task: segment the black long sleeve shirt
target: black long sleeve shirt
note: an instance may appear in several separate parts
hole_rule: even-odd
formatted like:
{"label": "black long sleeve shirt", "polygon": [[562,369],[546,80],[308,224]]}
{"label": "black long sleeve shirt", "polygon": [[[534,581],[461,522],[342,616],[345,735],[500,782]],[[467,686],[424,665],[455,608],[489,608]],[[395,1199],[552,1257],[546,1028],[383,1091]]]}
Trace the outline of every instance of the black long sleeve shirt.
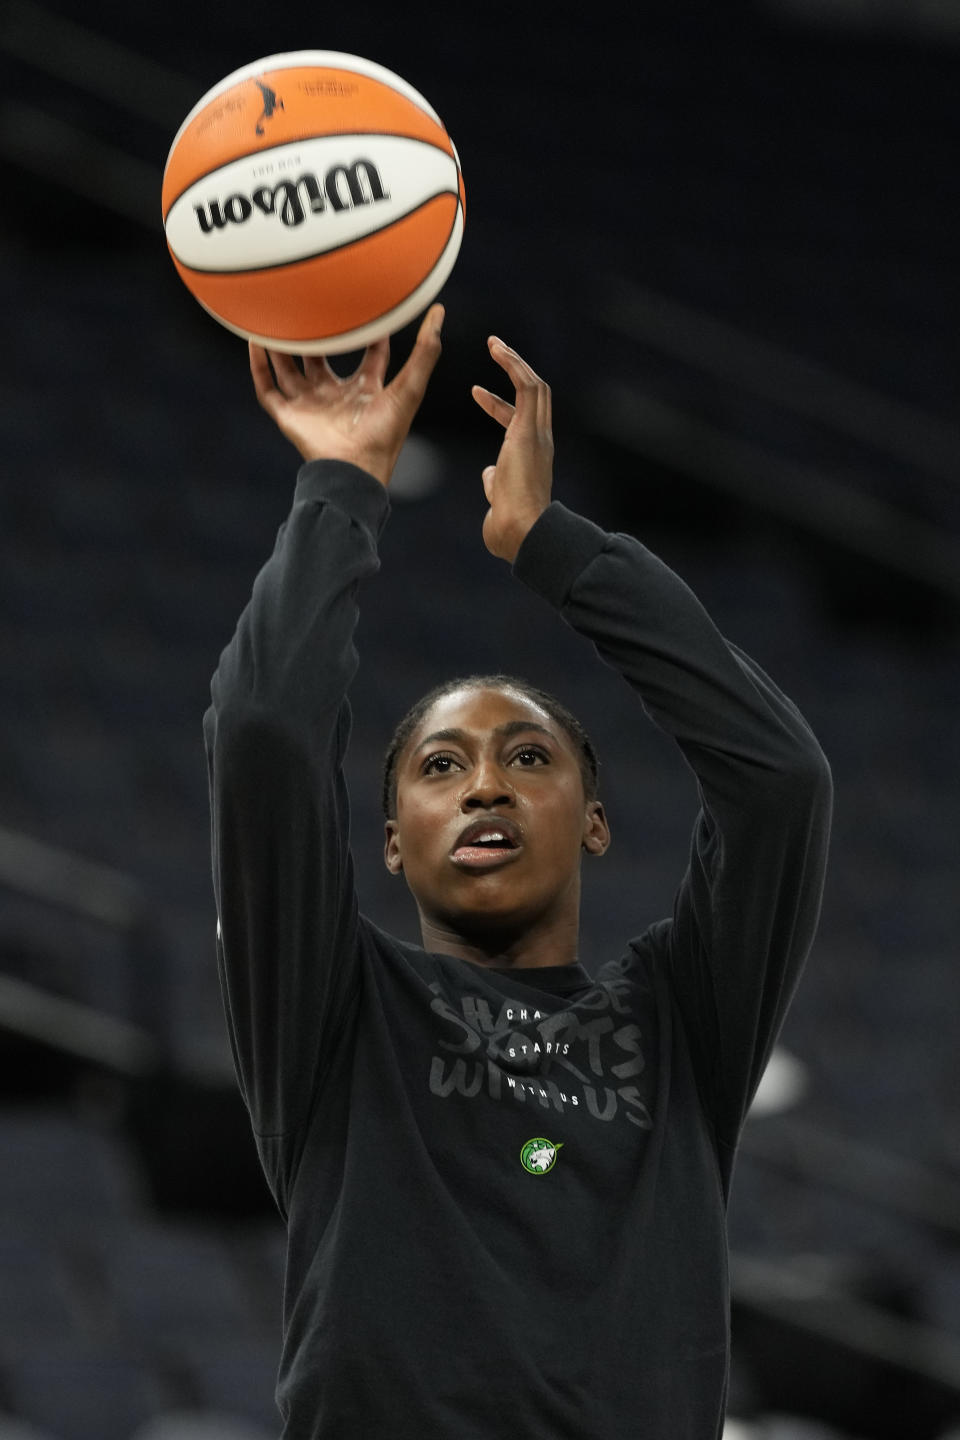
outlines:
{"label": "black long sleeve shirt", "polygon": [[830,770],[801,715],[749,658],[725,641],[688,587],[642,545],[552,504],[526,537],[513,569],[629,681],[650,718],[677,741],[699,784],[700,807],[672,915],[631,940],[591,978],[580,964],[522,970],[491,969],[395,940],[358,912],[344,778],[359,587],[377,567],[377,537],[389,511],[386,491],[370,476],[344,463],[315,462],[301,469],[293,508],[217,669],[204,726],[210,766],[214,876],[222,988],[237,1070],[265,1172],[289,1231],[278,1398],[286,1440],[712,1440],[721,1433],[729,1351],[725,1208],[737,1138],[813,937],[820,903],[831,805]]}

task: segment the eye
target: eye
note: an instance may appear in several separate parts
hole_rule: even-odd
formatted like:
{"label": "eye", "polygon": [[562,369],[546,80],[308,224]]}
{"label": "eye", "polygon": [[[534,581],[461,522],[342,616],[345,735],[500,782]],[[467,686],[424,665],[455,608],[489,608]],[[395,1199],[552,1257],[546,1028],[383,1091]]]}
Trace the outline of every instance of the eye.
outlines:
{"label": "eye", "polygon": [[546,751],[537,746],[525,745],[514,753],[509,762],[518,764],[522,768],[529,768],[550,763],[550,758]]}
{"label": "eye", "polygon": [[430,755],[425,759],[421,767],[421,774],[426,775],[448,775],[459,763],[453,755],[446,753],[439,752]]}

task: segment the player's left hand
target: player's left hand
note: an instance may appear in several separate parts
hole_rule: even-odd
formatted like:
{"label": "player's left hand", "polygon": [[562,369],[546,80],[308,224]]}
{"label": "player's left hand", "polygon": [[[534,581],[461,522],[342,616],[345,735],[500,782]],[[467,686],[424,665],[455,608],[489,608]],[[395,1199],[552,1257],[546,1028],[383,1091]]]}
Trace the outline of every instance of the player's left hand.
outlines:
{"label": "player's left hand", "polygon": [[515,388],[515,404],[510,404],[479,385],[472,388],[472,396],[482,409],[506,429],[496,464],[485,468],[482,478],[489,509],[483,523],[483,541],[491,553],[512,563],[526,534],[550,502],[553,473],[552,400],[550,388],[518,354],[497,337],[490,337],[488,344],[492,359],[503,368]]}

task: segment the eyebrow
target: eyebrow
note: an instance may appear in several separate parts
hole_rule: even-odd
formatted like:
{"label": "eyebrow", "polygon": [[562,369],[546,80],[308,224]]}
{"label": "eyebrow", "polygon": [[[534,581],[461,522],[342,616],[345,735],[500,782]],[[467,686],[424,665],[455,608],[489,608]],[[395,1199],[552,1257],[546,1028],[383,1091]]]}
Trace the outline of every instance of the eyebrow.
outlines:
{"label": "eyebrow", "polygon": [[[537,722],[529,720],[512,720],[494,728],[493,734],[502,738],[511,738],[519,733],[534,731],[556,741],[556,735],[549,728]],[[411,753],[415,754],[429,744],[441,741],[466,743],[470,737],[468,733],[458,728],[449,728],[433,732],[417,745]]]}

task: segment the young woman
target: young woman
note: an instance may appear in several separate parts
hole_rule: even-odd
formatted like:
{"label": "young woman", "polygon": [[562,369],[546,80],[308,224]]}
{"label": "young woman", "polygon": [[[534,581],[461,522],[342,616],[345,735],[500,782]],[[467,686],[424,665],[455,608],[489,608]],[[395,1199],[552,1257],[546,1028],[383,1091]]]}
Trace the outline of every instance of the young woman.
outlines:
{"label": "young woman", "polygon": [[325,363],[250,350],[258,400],[303,456],[293,507],[215,675],[205,729],[210,767],[219,964],[237,1069],[267,1177],[289,1231],[278,1400],[288,1440],[715,1440],[722,1430],[728,1349],[725,1209],[737,1139],[814,933],[823,881],[831,796],[829,769],[803,718],[756,665],[724,640],[688,587],[634,538],[609,534],[552,501],[551,391],[512,349],[492,338],[489,349],[516,393],[512,404],[477,386],[474,399],[505,431],[496,464],[485,469],[484,542],[627,678],[650,717],[675,738],[697,778],[702,803],[671,916],[632,939],[629,895],[624,897],[624,948],[591,978],[578,961],[580,864],[610,843],[590,740],[564,706],[518,679],[468,676],[427,697],[399,725],[385,770],[386,866],[404,876],[420,913],[423,946],[398,942],[357,911],[342,765],[348,738],[358,589],[375,568],[391,472],[440,352],[441,307],[429,310],[409,359],[387,385],[388,344],[371,346],[354,376],[340,380]]}

